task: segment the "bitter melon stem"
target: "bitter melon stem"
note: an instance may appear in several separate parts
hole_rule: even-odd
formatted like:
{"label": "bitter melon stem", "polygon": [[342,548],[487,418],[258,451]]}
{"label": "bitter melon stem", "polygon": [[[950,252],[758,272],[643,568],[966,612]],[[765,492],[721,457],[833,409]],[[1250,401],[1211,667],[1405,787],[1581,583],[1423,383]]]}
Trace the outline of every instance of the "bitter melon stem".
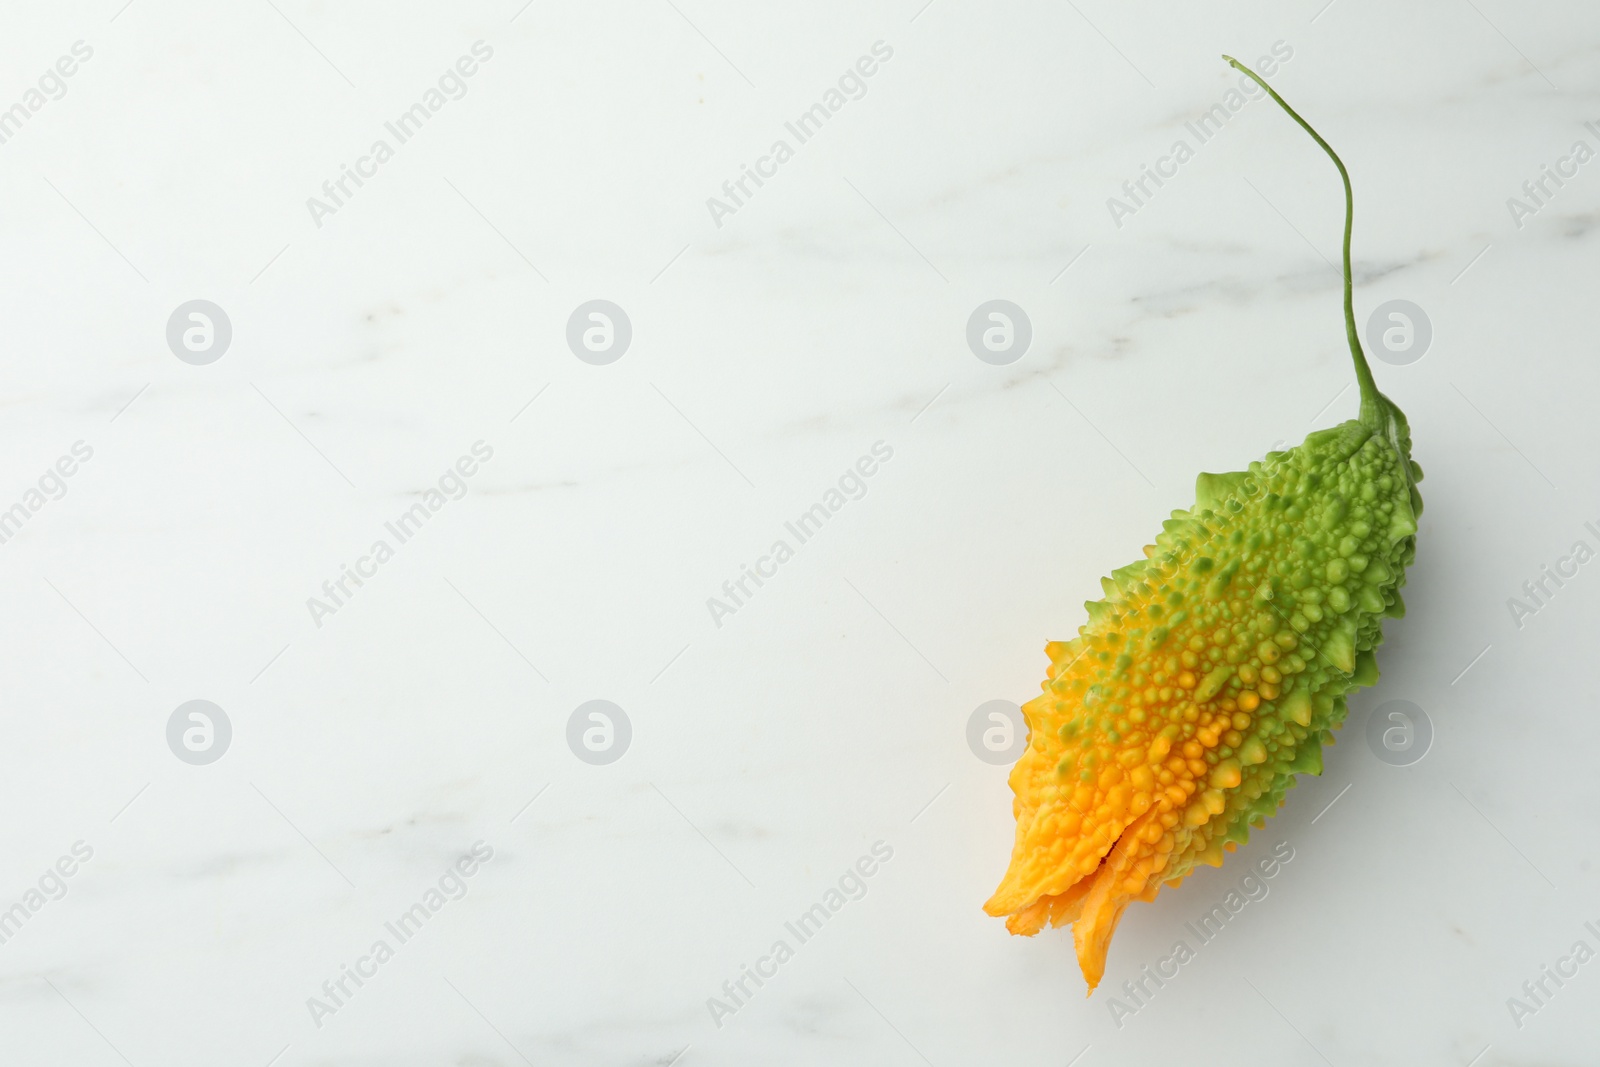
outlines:
{"label": "bitter melon stem", "polygon": [[1337,167],[1344,186],[1346,211],[1343,238],[1343,304],[1346,330],[1361,394],[1360,420],[1374,429],[1382,427],[1387,420],[1384,399],[1377,388],[1360,342],[1353,309],[1353,278],[1351,262],[1351,242],[1353,223],[1353,194],[1348,172],[1336,152],[1261,76],[1232,57],[1222,55],[1229,64],[1253,80],[1322,147]]}

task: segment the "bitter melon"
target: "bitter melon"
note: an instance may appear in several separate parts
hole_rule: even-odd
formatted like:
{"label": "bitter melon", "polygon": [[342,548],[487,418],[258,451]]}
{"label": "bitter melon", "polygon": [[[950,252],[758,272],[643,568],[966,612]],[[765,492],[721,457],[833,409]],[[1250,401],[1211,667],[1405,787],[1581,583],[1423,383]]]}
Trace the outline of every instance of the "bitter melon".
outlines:
{"label": "bitter melon", "polygon": [[1346,693],[1379,679],[1374,655],[1385,619],[1404,614],[1400,590],[1415,553],[1421,469],[1413,460],[1407,418],[1375,385],[1355,326],[1350,248],[1354,202],[1348,172],[1333,149],[1255,73],[1224,56],[1259,84],[1331,156],[1343,180],[1346,200],[1343,271],[1345,327],[1360,389],[1360,415],[1234,473],[1198,475],[1194,507],[1174,512],[1142,559],[1112,572],[1075,640],[1047,644],[1050,667],[1040,695],[1023,706],[1030,742],[1010,774],[1017,828],[1011,864],[985,910],[1020,935],[1071,922],[1079,964],[1091,992],[1102,977],[1111,936],[1126,906],[1178,883],[1199,863],[1216,865],[1281,805],[1298,774],[1321,774],[1323,747],[1346,716]]}

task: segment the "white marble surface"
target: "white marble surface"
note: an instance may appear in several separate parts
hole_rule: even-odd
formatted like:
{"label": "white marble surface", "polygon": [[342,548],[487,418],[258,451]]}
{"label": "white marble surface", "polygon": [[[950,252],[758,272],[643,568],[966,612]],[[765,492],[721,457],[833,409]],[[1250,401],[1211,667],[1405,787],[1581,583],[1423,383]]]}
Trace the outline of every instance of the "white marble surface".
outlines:
{"label": "white marble surface", "polygon": [[[28,917],[0,948],[0,1061],[75,1065],[904,1064],[1592,1064],[1600,961],[1587,963],[1533,1014],[1514,1020],[1506,1002],[1599,925],[1593,651],[1600,564],[1587,565],[1519,628],[1506,601],[1600,522],[1594,425],[1598,161],[1518,229],[1505,202],[1600,120],[1600,11],[1578,2],[1137,4],[821,3],[764,9],[712,0],[454,5],[111,1],[4,7],[0,108],[18,101],[79,40],[94,54],[0,146],[1,510],[81,440],[94,454],[1,548],[0,910],[22,901]],[[1071,635],[1100,574],[1133,558],[1203,469],[1227,470],[1356,411],[1337,307],[1339,188],[1328,162],[1281,113],[1250,104],[1118,229],[1105,204],[1234,84],[1217,53],[1255,59],[1279,40],[1294,50],[1274,82],[1342,152],[1357,183],[1357,314],[1399,297],[1425,307],[1436,335],[1424,359],[1376,373],[1411,418],[1427,503],[1408,605],[1325,768],[1241,854],[1124,917],[1101,991],[1087,1001],[1066,930],[1018,940],[979,910],[1005,866],[1012,830],[1005,770],[974,758],[963,731],[978,703],[1036,692],[1046,640]],[[880,440],[894,456],[742,609],[715,627],[705,603]],[[1159,994],[1117,1025],[1110,1000],[1280,841],[1295,857]],[[494,458],[320,628],[306,604],[480,439]],[[319,229],[305,204],[480,39],[493,57]],[[894,52],[853,99],[718,228],[705,204],[880,40]],[[893,858],[723,1026],[706,1006],[880,840]],[[979,363],[962,336],[973,307],[998,296],[1027,309],[1035,340],[1011,367]],[[1361,735],[1372,707],[1398,698],[1425,709],[1437,738],[1420,763],[1385,765]],[[627,309],[633,345],[609,367],[580,363],[562,339],[572,309],[597,296]],[[163,338],[173,308],[200,297],[226,309],[232,347],[206,367],[179,362]],[[626,709],[634,738],[619,762],[583,764],[564,740],[572,709],[600,697]],[[191,767],[167,749],[167,718],[193,698],[225,708],[234,736],[220,761]],[[384,930],[480,840],[494,856],[404,945]],[[383,937],[399,947],[334,1014],[315,1020],[306,1002]],[[32,912],[27,892],[80,840],[93,856]]]}

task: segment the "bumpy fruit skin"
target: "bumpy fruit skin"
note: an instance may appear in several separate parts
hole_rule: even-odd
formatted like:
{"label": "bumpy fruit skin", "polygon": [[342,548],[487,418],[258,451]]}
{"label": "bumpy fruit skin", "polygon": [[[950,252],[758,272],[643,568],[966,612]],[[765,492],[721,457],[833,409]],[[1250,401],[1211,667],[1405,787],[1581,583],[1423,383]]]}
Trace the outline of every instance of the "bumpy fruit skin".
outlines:
{"label": "bumpy fruit skin", "polygon": [[1126,905],[1181,881],[1199,862],[1215,865],[1279,807],[1298,774],[1322,772],[1322,746],[1346,717],[1346,693],[1379,678],[1373,651],[1382,639],[1382,620],[1404,614],[1399,590],[1415,552],[1421,470],[1410,458],[1409,428],[1399,409],[1379,393],[1360,419],[1311,434],[1302,445],[1252,464],[1246,472],[1199,475],[1194,508],[1173,513],[1143,559],[1111,573],[1076,640],[1045,646],[1051,662],[1041,695],[1022,706],[1031,732],[1028,748],[1011,773],[1017,831],[1010,867],[985,909],[1019,935],[1071,922],[1081,969],[1091,992],[1103,975],[1109,940]]}

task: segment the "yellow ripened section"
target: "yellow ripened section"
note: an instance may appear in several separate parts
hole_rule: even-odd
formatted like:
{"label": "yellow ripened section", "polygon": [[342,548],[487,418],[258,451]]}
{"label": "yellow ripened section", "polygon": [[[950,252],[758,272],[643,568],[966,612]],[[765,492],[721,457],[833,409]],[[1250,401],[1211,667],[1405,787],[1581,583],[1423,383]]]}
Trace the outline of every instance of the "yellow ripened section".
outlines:
{"label": "yellow ripened section", "polygon": [[[1196,706],[1193,699],[1201,681],[1189,666],[1199,663],[1193,652],[1156,661],[1145,691],[1132,696],[1128,733],[1082,727],[1082,703],[1061,698],[1089,693],[1099,661],[1090,657],[1066,657],[1064,648],[1046,692],[1023,707],[1033,737],[1057,737],[1058,745],[1032,744],[1013,774],[1019,831],[1014,862],[986,910],[995,915],[1013,914],[1007,925],[1014,933],[1033,934],[1044,926],[1076,921],[1075,938],[1090,962],[1084,973],[1092,986],[1098,982],[1112,931],[1127,902],[1144,894],[1152,897],[1177,841],[1174,831],[1203,825],[1223,810],[1220,790],[1240,784],[1240,761],[1217,758],[1226,738],[1251,724],[1237,697]],[[1211,645],[1218,630],[1194,629],[1197,638]],[[1089,707],[1103,697],[1099,691],[1086,699]]]}

